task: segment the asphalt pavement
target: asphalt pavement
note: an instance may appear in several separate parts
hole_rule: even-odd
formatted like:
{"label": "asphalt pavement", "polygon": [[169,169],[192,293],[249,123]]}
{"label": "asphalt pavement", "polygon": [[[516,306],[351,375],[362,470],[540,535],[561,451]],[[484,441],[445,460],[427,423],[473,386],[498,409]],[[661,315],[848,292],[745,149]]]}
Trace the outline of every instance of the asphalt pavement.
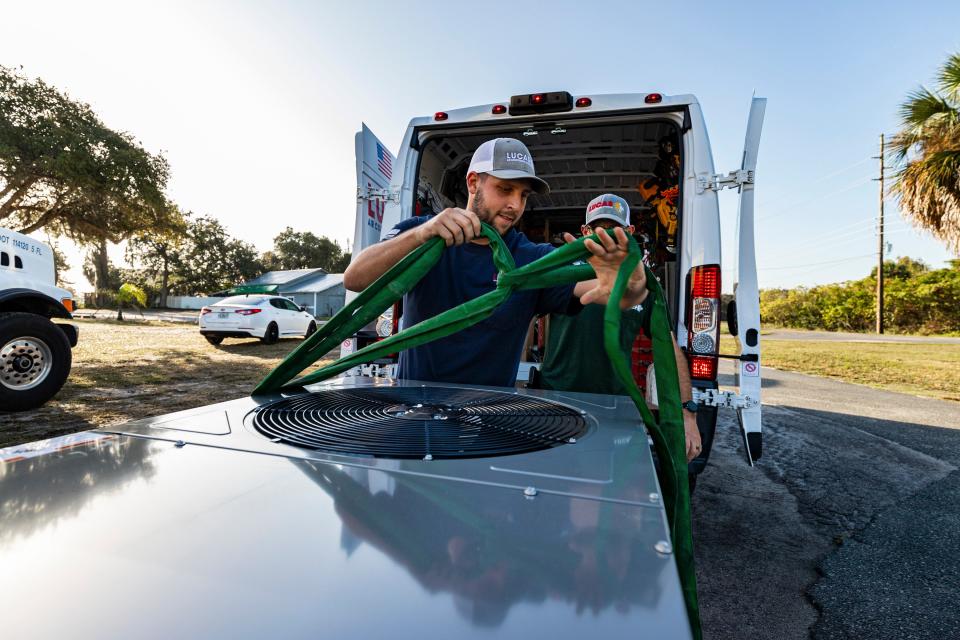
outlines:
{"label": "asphalt pavement", "polygon": [[[960,404],[918,397],[764,368],[764,455],[753,469],[746,463],[734,411],[723,410],[709,467],[699,480],[693,503],[700,600],[706,638],[790,639],[795,638],[960,638],[960,609],[955,602],[960,590]],[[724,363],[722,383],[732,384],[730,363]]]}

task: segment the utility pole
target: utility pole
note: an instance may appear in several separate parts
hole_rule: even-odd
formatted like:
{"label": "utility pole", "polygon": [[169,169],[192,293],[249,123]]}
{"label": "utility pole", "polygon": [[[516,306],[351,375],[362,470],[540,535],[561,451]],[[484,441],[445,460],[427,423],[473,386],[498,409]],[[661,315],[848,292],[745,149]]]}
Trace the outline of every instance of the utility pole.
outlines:
{"label": "utility pole", "polygon": [[885,140],[884,134],[880,133],[880,153],[878,157],[880,162],[879,187],[878,250],[877,283],[876,296],[876,334],[884,334],[883,318],[884,296],[884,277],[883,273],[884,259],[884,147]]}

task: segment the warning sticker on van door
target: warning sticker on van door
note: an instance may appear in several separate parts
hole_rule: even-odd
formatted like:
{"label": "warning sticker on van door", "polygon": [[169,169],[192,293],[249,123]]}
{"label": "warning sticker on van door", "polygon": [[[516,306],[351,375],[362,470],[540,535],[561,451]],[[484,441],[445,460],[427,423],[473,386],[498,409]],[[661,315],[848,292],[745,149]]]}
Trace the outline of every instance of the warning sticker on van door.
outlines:
{"label": "warning sticker on van door", "polygon": [[743,362],[741,369],[741,375],[749,377],[755,377],[759,375],[759,365],[755,362]]}

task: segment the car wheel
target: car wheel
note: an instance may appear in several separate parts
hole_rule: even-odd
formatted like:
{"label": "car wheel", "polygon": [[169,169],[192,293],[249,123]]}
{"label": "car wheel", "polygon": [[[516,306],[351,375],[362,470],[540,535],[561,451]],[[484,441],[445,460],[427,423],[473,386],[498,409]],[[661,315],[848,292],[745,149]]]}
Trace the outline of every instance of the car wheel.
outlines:
{"label": "car wheel", "polygon": [[273,344],[277,342],[279,338],[279,333],[277,323],[271,322],[268,326],[264,335],[260,340],[264,344]]}
{"label": "car wheel", "polygon": [[41,406],[61,389],[70,371],[72,360],[70,344],[63,331],[48,319],[35,314],[19,313],[0,314],[0,408],[9,411],[24,411]]}
{"label": "car wheel", "polygon": [[317,326],[315,322],[311,321],[309,324],[304,337],[305,339],[310,337],[317,330]]}
{"label": "car wheel", "polygon": [[205,338],[210,344],[214,345],[218,345],[222,343],[224,339],[224,336],[206,335]]}

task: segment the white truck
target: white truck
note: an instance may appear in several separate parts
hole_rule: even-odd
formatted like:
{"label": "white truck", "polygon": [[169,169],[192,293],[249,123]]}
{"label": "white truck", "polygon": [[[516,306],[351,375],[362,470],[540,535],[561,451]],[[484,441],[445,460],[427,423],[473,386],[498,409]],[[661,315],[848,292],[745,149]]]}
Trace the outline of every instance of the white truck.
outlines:
{"label": "white truck", "polygon": [[55,286],[54,256],[51,247],[28,236],[0,227],[0,411],[23,411],[41,406],[61,389],[69,374],[72,362],[72,348],[78,343],[78,329],[74,324],[54,323],[52,319],[71,319],[74,308],[73,296],[68,290]]}
{"label": "white truck", "polygon": [[[396,156],[364,125],[356,137],[358,202],[353,256],[377,241],[398,222],[411,216],[437,213],[448,206],[466,205],[465,175],[472,154],[480,143],[497,136],[521,139],[532,152],[537,171],[552,187],[549,196],[531,196],[519,229],[534,241],[560,243],[564,230],[578,235],[586,204],[598,194],[609,192],[627,198],[650,264],[664,288],[679,344],[688,355],[704,451],[689,467],[693,475],[703,470],[710,454],[719,406],[737,410],[747,460],[751,465],[762,453],[760,401],[760,316],[754,245],[754,183],[765,99],[753,98],[750,108],[744,150],[736,170],[717,175],[702,110],[695,96],[646,93],[576,96],[564,91],[517,95],[501,102],[439,112],[411,120]],[[740,190],[737,230],[737,269],[733,278],[735,299],[726,310],[731,333],[737,337],[741,351],[736,357],[735,391],[720,391],[718,383],[721,286],[721,235],[717,191],[728,187]],[[397,306],[373,327],[342,345],[347,354],[369,341],[396,332],[401,309]],[[526,361],[520,364],[519,381],[543,354],[543,332],[534,329]],[[380,375],[391,370],[387,362],[355,369],[354,375]],[[643,344],[634,349],[635,376],[644,383]]]}

